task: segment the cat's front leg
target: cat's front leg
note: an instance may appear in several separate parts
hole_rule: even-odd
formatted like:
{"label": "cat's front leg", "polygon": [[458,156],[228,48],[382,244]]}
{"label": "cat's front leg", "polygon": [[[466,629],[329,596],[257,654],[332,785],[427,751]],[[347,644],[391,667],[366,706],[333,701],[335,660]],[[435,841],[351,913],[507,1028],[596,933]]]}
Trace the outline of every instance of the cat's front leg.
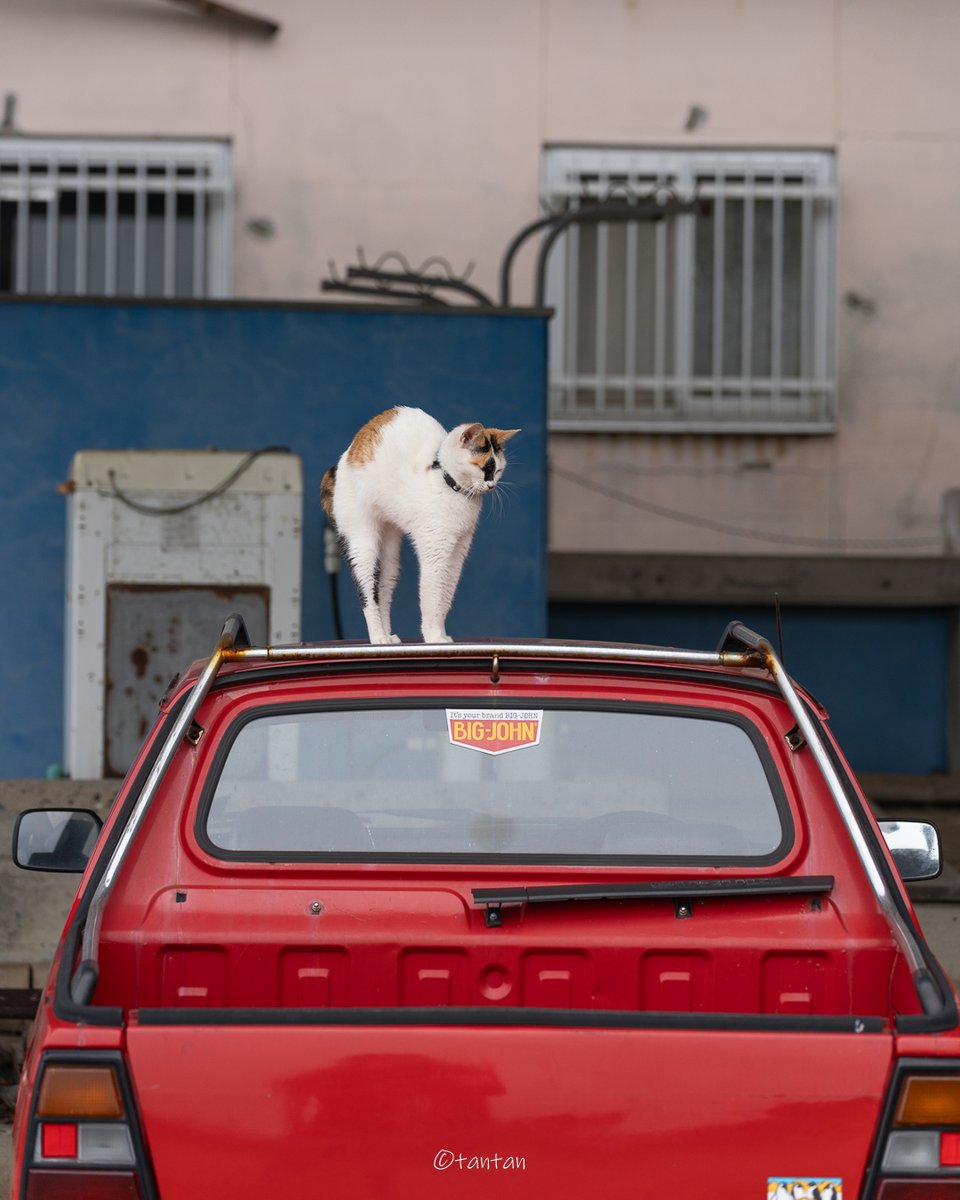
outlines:
{"label": "cat's front leg", "polygon": [[421,628],[424,644],[444,644],[454,641],[445,631],[445,618],[450,606],[453,592],[448,583],[449,565],[449,549],[445,546],[416,544],[420,567],[420,596]]}
{"label": "cat's front leg", "polygon": [[442,580],[432,571],[425,573],[421,566],[421,592],[420,596],[421,616],[421,628],[424,644],[450,644],[454,639],[445,632],[445,618],[450,606],[450,601],[444,599]]}
{"label": "cat's front leg", "polygon": [[445,620],[451,606],[462,569],[472,538],[472,531],[451,543],[429,545],[422,548],[417,544],[417,550],[420,561],[420,603],[423,641],[428,644],[443,644],[452,643],[454,639],[445,632]]}

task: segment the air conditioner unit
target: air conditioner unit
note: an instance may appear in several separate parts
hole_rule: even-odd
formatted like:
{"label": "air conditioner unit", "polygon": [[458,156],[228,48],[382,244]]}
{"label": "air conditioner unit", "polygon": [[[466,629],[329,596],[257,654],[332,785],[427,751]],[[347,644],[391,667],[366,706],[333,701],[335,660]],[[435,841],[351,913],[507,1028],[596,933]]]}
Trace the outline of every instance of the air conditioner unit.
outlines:
{"label": "air conditioner unit", "polygon": [[193,658],[206,657],[227,614],[240,612],[255,643],[298,642],[300,632],[303,465],[297,455],[273,450],[250,454],[228,451],[81,451],[74,456],[67,485],[67,590],[66,595],[65,768],[74,779],[124,775],[156,715],[157,704],[172,676]]}

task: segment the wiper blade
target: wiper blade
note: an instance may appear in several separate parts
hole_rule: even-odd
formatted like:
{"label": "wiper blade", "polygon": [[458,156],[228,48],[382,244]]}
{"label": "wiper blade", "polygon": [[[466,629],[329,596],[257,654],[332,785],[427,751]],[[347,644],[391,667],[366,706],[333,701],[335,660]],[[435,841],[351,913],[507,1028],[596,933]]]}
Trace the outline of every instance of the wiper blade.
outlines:
{"label": "wiper blade", "polygon": [[489,918],[505,905],[572,901],[666,899],[690,901],[702,898],[819,894],[829,893],[834,888],[835,876],[798,876],[647,881],[638,882],[556,885],[504,888],[474,888],[472,893],[475,905],[487,907],[488,924],[499,924],[498,920]]}

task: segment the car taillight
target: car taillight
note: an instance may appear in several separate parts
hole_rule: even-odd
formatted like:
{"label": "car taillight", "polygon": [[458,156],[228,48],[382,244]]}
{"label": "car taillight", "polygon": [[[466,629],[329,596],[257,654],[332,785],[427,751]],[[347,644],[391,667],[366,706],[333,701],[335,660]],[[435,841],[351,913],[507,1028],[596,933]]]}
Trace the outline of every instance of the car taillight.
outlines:
{"label": "car taillight", "polygon": [[110,1055],[110,1061],[97,1061],[78,1054],[65,1061],[49,1060],[44,1063],[37,1088],[25,1167],[24,1200],[127,1200],[149,1200],[153,1193],[149,1184],[131,1097],[118,1055]]}
{"label": "car taillight", "polygon": [[26,1200],[85,1200],[142,1200],[136,1177],[130,1172],[101,1172],[91,1171],[31,1169],[27,1177]]}
{"label": "car taillight", "polygon": [[879,1200],[960,1200],[960,1075],[947,1073],[933,1064],[921,1066],[915,1064],[900,1074],[881,1141],[879,1163],[876,1169],[876,1187],[872,1194]]}

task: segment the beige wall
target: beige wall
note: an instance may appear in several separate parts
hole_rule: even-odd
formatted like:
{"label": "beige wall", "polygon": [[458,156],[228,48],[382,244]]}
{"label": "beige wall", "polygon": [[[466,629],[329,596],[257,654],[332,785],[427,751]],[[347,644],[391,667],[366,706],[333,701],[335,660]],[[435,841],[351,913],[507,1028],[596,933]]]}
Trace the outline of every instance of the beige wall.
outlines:
{"label": "beige wall", "polygon": [[[551,544],[558,549],[679,552],[798,553],[859,551],[849,539],[884,539],[873,553],[940,553],[942,492],[960,483],[960,76],[960,7],[955,0],[517,0],[243,0],[281,23],[279,36],[265,40],[160,0],[2,0],[0,90],[18,95],[17,124],[27,134],[220,135],[233,139],[237,188],[235,293],[242,297],[312,299],[331,259],[342,269],[362,244],[370,261],[388,249],[402,250],[413,264],[440,253],[459,270],[476,261],[472,281],[494,291],[500,255],[511,234],[536,213],[542,149],[548,142],[829,147],[839,156],[840,200],[838,307],[839,423],[834,437],[770,439],[556,434],[550,452],[556,466],[632,499],[742,530],[769,532],[770,539],[698,529],[694,521],[658,516],[556,476],[552,488]],[[521,261],[514,299],[530,298],[530,250]],[[691,135],[683,126],[692,103],[707,109],[707,123]],[[849,310],[841,299],[850,290],[870,298],[876,313]],[[276,236],[258,239],[246,227],[252,218],[269,218]]]}

